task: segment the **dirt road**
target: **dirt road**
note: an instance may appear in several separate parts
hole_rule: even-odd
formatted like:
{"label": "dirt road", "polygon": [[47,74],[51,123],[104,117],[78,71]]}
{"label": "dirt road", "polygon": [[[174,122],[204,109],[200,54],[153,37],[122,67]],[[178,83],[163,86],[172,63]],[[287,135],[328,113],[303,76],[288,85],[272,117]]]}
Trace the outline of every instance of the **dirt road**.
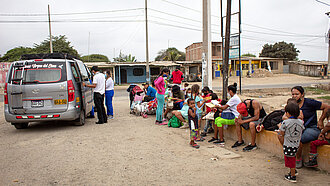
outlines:
{"label": "dirt road", "polygon": [[[188,144],[188,130],[169,128],[165,126],[158,126],[154,125],[155,118],[152,116],[146,119],[129,114],[128,97],[123,87],[116,87],[114,100],[115,108],[115,118],[104,125],[93,124],[97,119],[88,120],[86,125],[81,127],[74,127],[69,123],[35,123],[25,130],[17,130],[12,126],[4,121],[2,102],[0,108],[1,115],[0,124],[0,185],[254,185],[258,184],[267,185],[290,185],[282,177],[289,171],[284,166],[284,161],[272,156],[260,149],[253,152],[242,152],[242,147],[235,152],[229,147],[235,142],[227,139],[225,147],[220,147],[204,142],[200,143],[201,148],[197,150],[191,148]],[[318,171],[306,169],[300,169],[298,179],[299,185],[329,185],[329,176],[325,173]],[[215,157],[219,160],[210,160]]]}

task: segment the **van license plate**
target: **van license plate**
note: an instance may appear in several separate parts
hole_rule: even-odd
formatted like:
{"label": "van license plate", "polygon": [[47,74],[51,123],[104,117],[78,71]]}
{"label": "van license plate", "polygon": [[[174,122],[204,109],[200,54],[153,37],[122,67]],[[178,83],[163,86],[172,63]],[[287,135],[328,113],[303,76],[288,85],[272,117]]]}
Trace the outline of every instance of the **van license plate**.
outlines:
{"label": "van license plate", "polygon": [[67,100],[65,99],[56,99],[58,100],[54,100],[54,104],[57,105],[67,104]]}
{"label": "van license plate", "polygon": [[44,105],[44,101],[42,100],[32,100],[31,103],[31,107],[43,107]]}

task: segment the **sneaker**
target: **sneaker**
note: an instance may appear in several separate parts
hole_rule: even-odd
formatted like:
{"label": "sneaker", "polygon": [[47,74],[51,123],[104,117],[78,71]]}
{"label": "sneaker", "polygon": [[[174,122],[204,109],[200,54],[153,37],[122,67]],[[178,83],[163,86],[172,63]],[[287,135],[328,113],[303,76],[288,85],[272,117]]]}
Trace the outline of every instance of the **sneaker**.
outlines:
{"label": "sneaker", "polygon": [[189,127],[188,123],[184,122],[183,121],[183,126],[180,127],[180,129],[185,129],[189,128]]}
{"label": "sneaker", "polygon": [[231,147],[234,148],[241,146],[245,144],[244,141],[244,140],[241,142],[236,141],[234,145]]}
{"label": "sneaker", "polygon": [[212,143],[217,144],[224,145],[225,144],[225,140],[217,140]]}
{"label": "sneaker", "polygon": [[155,121],[155,124],[158,125],[161,123],[159,121]]}
{"label": "sneaker", "polygon": [[219,139],[213,137],[209,140],[208,141],[209,143],[215,141]]}
{"label": "sneaker", "polygon": [[287,175],[285,175],[285,180],[289,181],[294,183],[298,181],[296,181],[296,176],[292,176],[289,174]]}
{"label": "sneaker", "polygon": [[110,116],[109,114],[108,119],[114,119],[114,118],[111,114]]}
{"label": "sneaker", "polygon": [[300,160],[296,160],[296,168],[299,169],[303,167],[303,162],[301,158]]}
{"label": "sneaker", "polygon": [[[295,170],[295,176],[298,176],[299,172],[298,174],[297,170]],[[291,175],[291,172],[289,172],[288,175]]]}
{"label": "sneaker", "polygon": [[243,151],[247,151],[256,150],[257,149],[257,145],[255,144],[253,147],[250,143],[249,145],[243,148]]}

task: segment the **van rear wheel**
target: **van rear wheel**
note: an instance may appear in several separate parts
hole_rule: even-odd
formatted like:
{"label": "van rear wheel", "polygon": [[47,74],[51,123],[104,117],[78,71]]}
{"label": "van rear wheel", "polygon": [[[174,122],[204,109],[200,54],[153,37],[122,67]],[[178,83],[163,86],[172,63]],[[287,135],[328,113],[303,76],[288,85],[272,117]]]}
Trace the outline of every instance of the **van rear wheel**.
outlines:
{"label": "van rear wheel", "polygon": [[16,129],[26,129],[28,127],[28,123],[12,123],[12,125],[14,125]]}
{"label": "van rear wheel", "polygon": [[85,123],[85,117],[86,119],[85,115],[85,111],[83,110],[80,111],[80,115],[79,117],[76,121],[75,124],[77,126],[83,126]]}

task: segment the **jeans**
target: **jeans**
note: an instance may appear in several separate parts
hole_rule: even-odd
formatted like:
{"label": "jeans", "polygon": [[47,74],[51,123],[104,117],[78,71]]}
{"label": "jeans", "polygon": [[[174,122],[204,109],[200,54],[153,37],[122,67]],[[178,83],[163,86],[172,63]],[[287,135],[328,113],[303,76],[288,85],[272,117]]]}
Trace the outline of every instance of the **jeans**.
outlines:
{"label": "jeans", "polygon": [[211,120],[206,120],[206,123],[203,130],[206,134],[208,132],[206,131],[210,128],[212,128]]}
{"label": "jeans", "polygon": [[113,116],[113,106],[112,102],[114,94],[114,90],[108,90],[105,92],[106,100],[107,113],[108,117],[109,115]]}
{"label": "jeans", "polygon": [[105,112],[104,103],[104,95],[99,94],[101,93],[95,92],[94,93],[94,103],[97,110],[98,122],[102,123],[106,123],[107,121],[107,117]]}
{"label": "jeans", "polygon": [[307,128],[303,131],[301,139],[301,143],[305,144],[306,143],[316,140],[317,140],[318,137],[320,133],[320,130],[317,128]]}
{"label": "jeans", "polygon": [[158,93],[156,94],[157,102],[156,118],[156,121],[162,122],[163,118],[163,112],[165,100],[164,95],[158,94]]}

